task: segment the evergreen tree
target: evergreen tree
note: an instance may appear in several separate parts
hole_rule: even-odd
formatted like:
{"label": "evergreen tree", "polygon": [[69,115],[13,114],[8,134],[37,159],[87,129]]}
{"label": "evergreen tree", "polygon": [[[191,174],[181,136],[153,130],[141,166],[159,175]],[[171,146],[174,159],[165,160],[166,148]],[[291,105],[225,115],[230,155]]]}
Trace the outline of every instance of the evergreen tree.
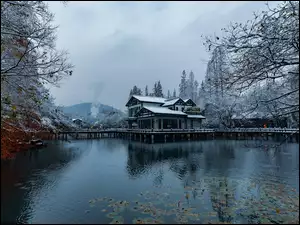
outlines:
{"label": "evergreen tree", "polygon": [[173,95],[174,99],[176,96],[176,91],[174,87]]}
{"label": "evergreen tree", "polygon": [[167,97],[169,100],[171,97],[170,90],[168,90]]}
{"label": "evergreen tree", "polygon": [[195,80],[194,83],[194,94],[193,95],[194,99],[191,99],[195,102],[197,102],[198,98],[198,88],[199,84],[197,80]]}
{"label": "evergreen tree", "polygon": [[195,100],[194,97],[194,81],[195,83],[194,77],[194,73],[191,71],[189,75],[189,78],[187,82],[187,97],[193,100],[193,101]]}
{"label": "evergreen tree", "polygon": [[137,94],[135,95],[142,95],[142,91],[139,87],[137,90]]}
{"label": "evergreen tree", "polygon": [[159,80],[157,83],[157,91],[156,96],[159,97],[163,97],[164,96],[163,93],[162,86]]}
{"label": "evergreen tree", "polygon": [[142,92],[140,88],[138,88],[135,84],[133,88],[133,89],[130,90],[130,96],[135,95],[142,95]]}
{"label": "evergreen tree", "polygon": [[179,85],[179,97],[183,98],[187,98],[187,83],[186,74],[185,70],[183,70],[181,78],[181,83]]}
{"label": "evergreen tree", "polygon": [[148,93],[148,86],[146,84],[145,91],[145,96],[146,96],[150,95]]}
{"label": "evergreen tree", "polygon": [[155,82],[153,90],[153,96],[157,96],[157,82]]}

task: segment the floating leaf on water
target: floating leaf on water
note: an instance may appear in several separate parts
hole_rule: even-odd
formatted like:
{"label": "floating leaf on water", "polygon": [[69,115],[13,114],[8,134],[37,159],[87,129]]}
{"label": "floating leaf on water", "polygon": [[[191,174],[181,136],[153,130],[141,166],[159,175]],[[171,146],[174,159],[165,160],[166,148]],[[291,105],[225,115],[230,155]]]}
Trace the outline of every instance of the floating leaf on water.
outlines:
{"label": "floating leaf on water", "polygon": [[140,208],[138,206],[134,206],[130,209],[133,211],[138,211]]}
{"label": "floating leaf on water", "polygon": [[217,212],[209,212],[208,214],[209,216],[213,216],[213,217],[217,216]]}
{"label": "floating leaf on water", "polygon": [[89,210],[85,210],[85,213],[89,213],[91,211]]}
{"label": "floating leaf on water", "polygon": [[93,204],[97,201],[94,199],[93,199],[89,200],[90,205],[91,204]]}
{"label": "floating leaf on water", "polygon": [[114,218],[110,223],[111,224],[123,224],[124,222],[124,218],[120,216],[118,216]]}
{"label": "floating leaf on water", "polygon": [[197,221],[200,220],[200,214],[198,213],[188,213],[185,215],[188,219],[193,220],[195,221],[196,219]]}
{"label": "floating leaf on water", "polygon": [[144,214],[150,214],[152,212],[149,208],[145,208],[142,212]]}
{"label": "floating leaf on water", "polygon": [[108,211],[105,209],[100,210],[103,212],[104,212]]}
{"label": "floating leaf on water", "polygon": [[120,214],[116,212],[110,212],[112,213],[108,213],[106,216],[109,218],[114,218]]}
{"label": "floating leaf on water", "polygon": [[176,222],[182,224],[183,223],[184,224],[188,223],[188,219],[185,217],[177,217],[175,220]]}
{"label": "floating leaf on water", "polygon": [[143,219],[139,218],[133,220],[133,224],[145,224],[145,221]]}

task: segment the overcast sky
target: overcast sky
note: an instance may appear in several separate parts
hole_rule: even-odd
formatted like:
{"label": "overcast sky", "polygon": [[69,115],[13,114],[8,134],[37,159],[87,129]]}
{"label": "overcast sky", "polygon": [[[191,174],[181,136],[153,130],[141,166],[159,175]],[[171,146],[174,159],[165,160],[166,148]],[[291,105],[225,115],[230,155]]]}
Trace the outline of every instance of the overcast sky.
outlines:
{"label": "overcast sky", "polygon": [[226,2],[222,1],[208,2],[114,2],[69,2],[66,7],[60,2],[49,2],[49,8],[55,15],[55,24],[59,25],[57,45],[59,49],[69,50],[71,62],[75,65],[73,76],[61,82],[60,88],[51,88],[52,93],[58,105],[70,105],[85,102],[99,102],[124,110],[125,106],[131,88],[136,85],[144,90],[147,84],[151,90],[155,81],[160,80],[162,84],[164,93],[175,88],[177,92],[182,70],[193,71],[196,79],[200,82],[204,77],[209,54],[205,50],[201,35],[220,34],[220,29],[227,26],[230,21],[242,22],[252,18],[253,12],[265,9],[265,2]]}

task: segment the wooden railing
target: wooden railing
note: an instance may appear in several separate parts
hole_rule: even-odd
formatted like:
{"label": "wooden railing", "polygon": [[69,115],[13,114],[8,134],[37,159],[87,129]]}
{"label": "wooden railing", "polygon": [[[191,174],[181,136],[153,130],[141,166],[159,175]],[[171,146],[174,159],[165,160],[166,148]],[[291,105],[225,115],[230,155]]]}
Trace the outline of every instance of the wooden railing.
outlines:
{"label": "wooden railing", "polygon": [[215,129],[216,132],[247,132],[251,132],[260,133],[258,132],[267,133],[299,133],[299,129],[293,128],[232,128],[230,129]]}
{"label": "wooden railing", "polygon": [[[174,132],[181,133],[179,132],[186,133],[190,133],[188,132],[197,133],[203,133],[224,132],[238,132],[242,133],[247,132],[260,133],[299,133],[299,129],[291,128],[241,128],[221,129],[209,129],[205,128],[201,129],[142,129],[134,128],[136,129],[118,128],[111,128],[107,129],[85,129],[78,131],[72,131],[75,132],[130,132],[143,133],[147,133],[158,132],[156,133],[165,132]],[[64,131],[66,132],[60,132],[62,133],[66,133],[69,131]]]}

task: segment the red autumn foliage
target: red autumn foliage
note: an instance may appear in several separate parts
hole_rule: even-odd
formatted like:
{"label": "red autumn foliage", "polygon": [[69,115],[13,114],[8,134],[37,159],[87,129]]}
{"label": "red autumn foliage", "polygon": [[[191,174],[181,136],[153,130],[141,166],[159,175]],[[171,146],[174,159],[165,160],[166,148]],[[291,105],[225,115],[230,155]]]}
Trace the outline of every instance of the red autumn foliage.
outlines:
{"label": "red autumn foliage", "polygon": [[[15,153],[18,152],[27,150],[33,147],[35,145],[30,144],[30,140],[35,139],[47,140],[52,139],[52,133],[47,128],[43,128],[38,122],[38,120],[34,120],[37,122],[33,122],[33,120],[27,120],[23,122],[23,126],[25,126],[30,131],[25,131],[16,121],[12,121],[8,119],[2,121],[1,128],[1,159],[5,159],[14,157]],[[37,119],[39,118],[34,118]]]}

